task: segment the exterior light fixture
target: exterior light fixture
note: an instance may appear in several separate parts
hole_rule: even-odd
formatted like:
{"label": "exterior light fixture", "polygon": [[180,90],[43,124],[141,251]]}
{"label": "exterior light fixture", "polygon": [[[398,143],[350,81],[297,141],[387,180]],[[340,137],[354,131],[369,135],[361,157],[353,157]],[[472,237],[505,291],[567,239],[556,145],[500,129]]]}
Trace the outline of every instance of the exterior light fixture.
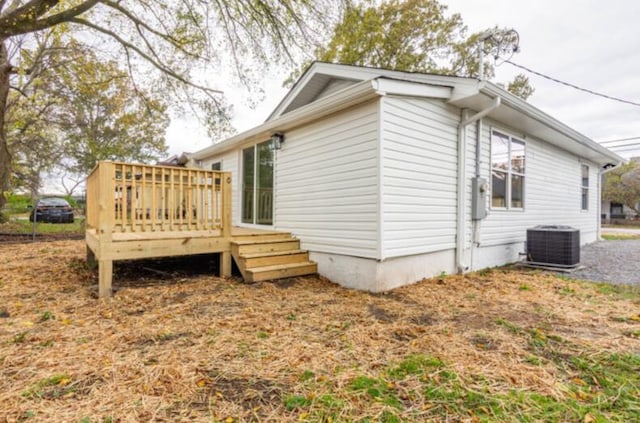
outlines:
{"label": "exterior light fixture", "polygon": [[271,137],[272,147],[273,145],[274,150],[279,150],[282,148],[282,144],[285,142],[284,134],[277,132],[271,135]]}

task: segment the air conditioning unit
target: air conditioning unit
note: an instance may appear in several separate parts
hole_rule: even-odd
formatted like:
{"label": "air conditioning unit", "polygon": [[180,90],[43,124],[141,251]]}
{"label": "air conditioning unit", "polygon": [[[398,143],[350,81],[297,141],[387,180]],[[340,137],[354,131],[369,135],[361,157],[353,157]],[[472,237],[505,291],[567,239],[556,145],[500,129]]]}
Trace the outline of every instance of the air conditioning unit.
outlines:
{"label": "air conditioning unit", "polygon": [[527,230],[527,261],[533,263],[546,264],[567,267],[575,266],[579,264],[580,260],[580,231],[573,227],[562,225],[540,225]]}

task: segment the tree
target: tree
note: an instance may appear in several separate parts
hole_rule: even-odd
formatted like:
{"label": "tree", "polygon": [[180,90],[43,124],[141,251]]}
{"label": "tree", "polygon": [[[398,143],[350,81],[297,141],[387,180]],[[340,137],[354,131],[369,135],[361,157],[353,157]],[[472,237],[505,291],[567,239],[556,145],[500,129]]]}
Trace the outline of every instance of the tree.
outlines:
{"label": "tree", "polygon": [[[343,20],[334,27],[331,39],[327,45],[317,49],[315,55],[317,60],[364,66],[370,66],[396,70],[472,77],[478,75],[479,65],[477,50],[480,33],[467,36],[467,29],[459,14],[446,15],[447,7],[434,0],[389,0],[378,5],[369,3],[360,4],[350,8],[345,12]],[[507,29],[492,28],[493,36],[483,43],[488,53],[495,52],[499,49],[510,48],[517,39],[517,34]],[[528,96],[532,91],[527,78],[522,75],[516,78],[517,95]],[[494,76],[494,68],[488,63],[484,63],[484,72],[487,78]],[[291,83],[302,71],[298,70],[285,83]]]}
{"label": "tree", "polygon": [[623,204],[635,212],[640,216],[640,159],[632,159],[632,160],[616,169],[609,172],[605,175],[603,187],[603,198],[608,201]]}
{"label": "tree", "polygon": [[[243,58],[251,58],[261,63],[290,57],[292,48],[298,47],[314,33],[308,22],[318,22],[327,13],[327,3],[305,0],[221,0],[214,2],[196,1],[134,0],[127,2],[112,0],[78,0],[72,1],[50,0],[0,0],[0,194],[4,194],[10,187],[9,178],[12,159],[6,136],[6,121],[9,93],[13,80],[20,75],[28,75],[34,70],[21,62],[22,47],[30,44],[29,37],[55,28],[81,30],[83,48],[99,52],[104,56],[119,57],[126,65],[135,91],[152,71],[163,77],[163,84],[158,89],[178,104],[188,102],[195,112],[217,113],[222,118],[205,119],[213,124],[226,120],[228,111],[219,92],[198,79],[198,72],[217,63],[217,71],[234,70],[247,85],[251,82],[251,73],[244,71],[258,66],[243,66]],[[223,58],[223,52],[231,52],[231,67]],[[5,195],[0,195],[0,207],[5,203]]]}
{"label": "tree", "polygon": [[514,80],[508,83],[507,88],[508,91],[525,100],[526,100],[532,95],[535,90],[529,83],[529,78],[522,74],[517,74]]}
{"label": "tree", "polygon": [[95,165],[99,160],[125,160],[148,161],[156,159],[166,152],[164,135],[168,122],[165,104],[150,93],[134,88],[128,75],[113,61],[100,61],[93,51],[84,49],[72,38],[68,36],[47,36],[33,50],[25,48],[22,53],[26,63],[33,63],[33,58],[46,51],[55,52],[46,62],[49,66],[45,72],[35,70],[28,77],[20,78],[16,87],[19,93],[13,93],[9,100],[7,141],[10,151],[15,158],[13,165],[14,183],[29,189],[34,195],[40,187],[42,173],[57,168],[65,174],[64,181],[81,180]]}
{"label": "tree", "polygon": [[134,95],[135,89],[125,71],[121,70],[115,62],[101,62],[90,53],[62,68],[56,72],[58,87],[55,97],[65,99],[64,103],[58,105],[54,113],[56,124],[65,141],[62,147],[64,153],[63,166],[65,170],[77,175],[87,175],[100,160],[113,160],[118,161],[131,160],[146,162],[157,159],[166,152],[165,131],[169,121],[166,111],[166,104],[138,88],[138,95]]}
{"label": "tree", "polygon": [[76,50],[72,44],[67,44],[53,31],[48,31],[30,38],[29,43],[20,43],[20,62],[29,67],[30,73],[17,75],[12,84],[13,91],[9,94],[7,104],[5,134],[8,148],[13,158],[11,170],[12,174],[12,186],[29,190],[34,198],[42,184],[42,174],[52,170],[63,157],[61,135],[54,118],[60,106],[66,104],[66,99],[58,96],[58,88],[54,76],[61,68],[82,56],[85,52]]}

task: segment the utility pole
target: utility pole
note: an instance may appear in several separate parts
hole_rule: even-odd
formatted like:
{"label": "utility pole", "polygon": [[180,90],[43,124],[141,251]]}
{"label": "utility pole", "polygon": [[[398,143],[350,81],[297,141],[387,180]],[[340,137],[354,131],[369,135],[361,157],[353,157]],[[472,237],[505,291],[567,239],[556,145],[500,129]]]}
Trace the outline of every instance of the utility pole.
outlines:
{"label": "utility pole", "polygon": [[480,81],[484,81],[484,68],[483,64],[484,60],[484,45],[485,41],[493,37],[493,30],[487,30],[480,35],[478,41],[478,54],[479,66],[478,77]]}

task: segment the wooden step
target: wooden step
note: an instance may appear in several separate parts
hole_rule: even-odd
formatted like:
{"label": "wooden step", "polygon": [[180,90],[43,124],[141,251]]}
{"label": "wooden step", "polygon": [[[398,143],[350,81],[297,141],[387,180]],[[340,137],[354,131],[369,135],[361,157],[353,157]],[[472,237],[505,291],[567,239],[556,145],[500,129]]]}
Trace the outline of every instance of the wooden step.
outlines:
{"label": "wooden step", "polygon": [[232,245],[238,255],[242,256],[242,255],[254,253],[266,253],[280,251],[298,250],[300,248],[300,244],[299,240],[291,238],[285,238],[281,239],[277,239],[256,241],[233,241]]}
{"label": "wooden step", "polygon": [[291,233],[285,232],[272,232],[268,233],[253,234],[241,235],[233,235],[233,242],[246,241],[255,241],[264,240],[277,239],[292,238]]}
{"label": "wooden step", "polygon": [[317,273],[317,264],[314,262],[305,262],[301,263],[297,263],[273,265],[246,269],[246,273],[245,282],[254,282],[270,280],[290,277],[308,275]]}
{"label": "wooden step", "polygon": [[285,241],[298,240],[290,236],[278,235],[280,236],[262,239],[262,237],[250,239],[243,239],[237,240],[235,239],[231,242],[240,246],[249,245],[267,244],[272,243],[276,243]]}
{"label": "wooden step", "polygon": [[309,262],[309,255],[307,251],[299,250],[291,250],[289,251],[279,251],[263,253],[256,253],[244,254],[240,256],[246,269],[281,264]]}

